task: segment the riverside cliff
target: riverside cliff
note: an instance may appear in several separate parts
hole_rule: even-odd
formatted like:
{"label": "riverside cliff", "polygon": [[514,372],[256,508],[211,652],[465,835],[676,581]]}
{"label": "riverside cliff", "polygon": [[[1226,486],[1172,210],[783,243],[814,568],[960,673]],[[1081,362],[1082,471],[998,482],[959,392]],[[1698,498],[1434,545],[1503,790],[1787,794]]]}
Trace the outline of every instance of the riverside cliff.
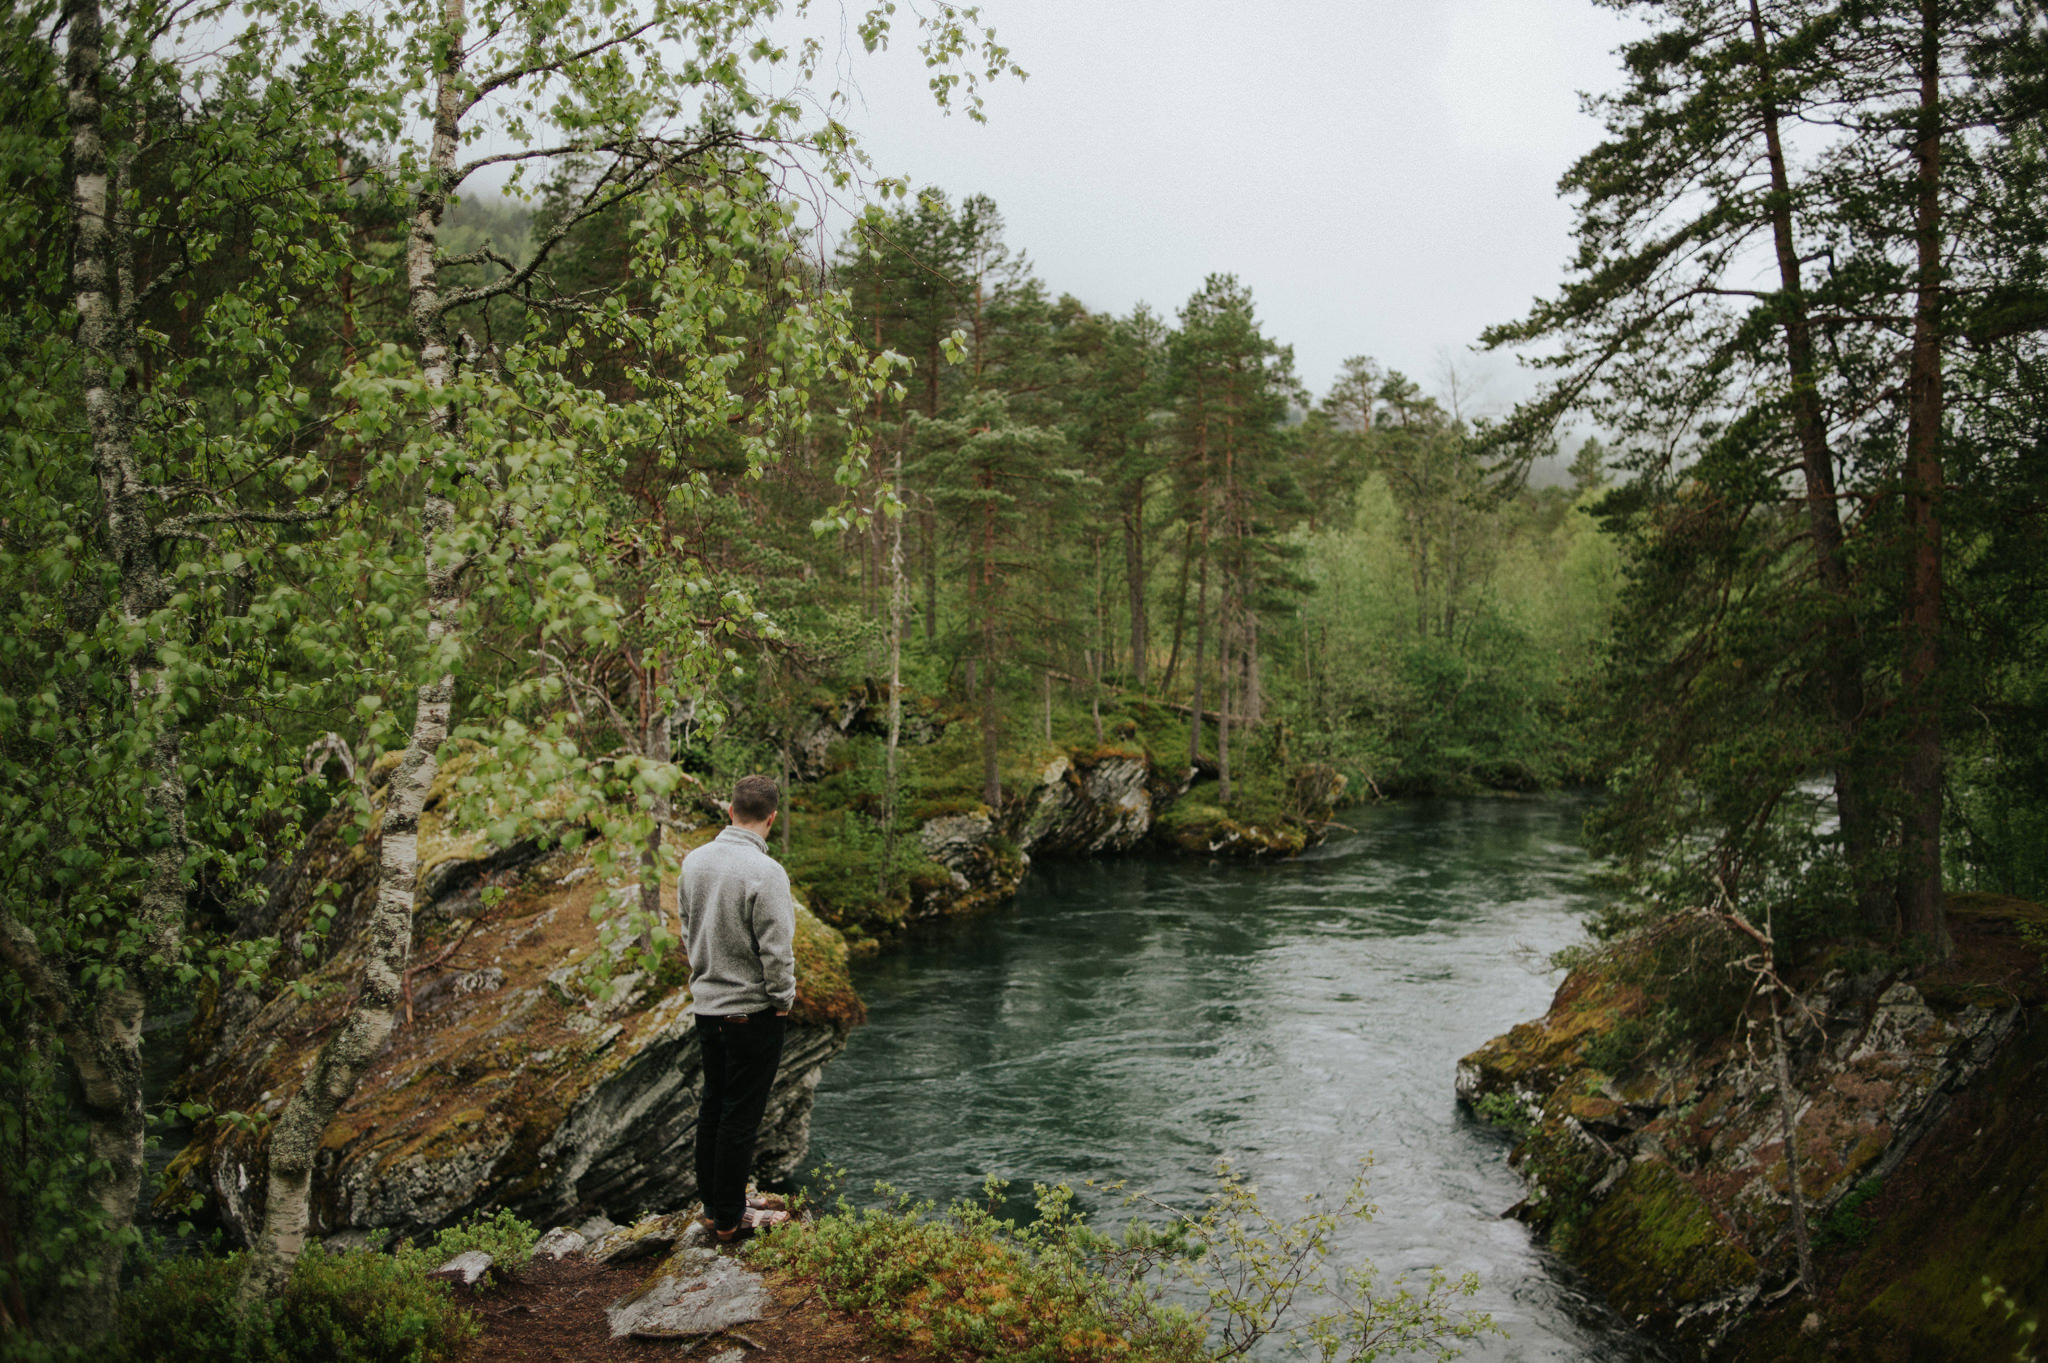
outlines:
{"label": "riverside cliff", "polygon": [[813,698],[788,747],[792,779],[785,817],[789,840],[782,848],[794,883],[809,890],[818,913],[857,942],[885,938],[907,924],[1002,902],[1014,894],[1034,856],[1085,857],[1147,849],[1212,858],[1284,858],[1322,840],[1347,787],[1346,777],[1327,765],[1295,759],[1283,725],[1240,733],[1233,797],[1224,805],[1217,766],[1205,755],[1187,760],[1187,717],[1168,706],[1131,696],[1103,705],[1100,727],[1063,715],[1067,728],[1005,748],[1000,763],[1001,802],[983,801],[981,739],[972,716],[927,697],[905,697],[894,871],[885,887],[875,873],[883,851],[882,741],[888,727],[885,691],[868,684]]}
{"label": "riverside cliff", "polygon": [[[637,898],[638,885],[604,879],[585,851],[498,846],[449,825],[440,799],[431,799],[421,824],[419,892],[409,998],[391,1042],[326,1132],[315,1164],[313,1233],[329,1236],[385,1229],[404,1234],[444,1225],[479,1207],[504,1207],[544,1224],[688,1203],[697,1193],[688,1153],[702,1079],[680,954],[669,953],[659,974],[625,968],[631,943],[616,932],[604,900]],[[339,812],[324,819],[274,888],[255,931],[279,937],[278,963],[259,990],[224,990],[209,999],[192,1027],[182,1092],[219,1110],[261,1119],[278,1113],[347,1007],[376,883],[377,831],[349,843]],[[812,1099],[823,1069],[865,1014],[848,976],[845,940],[800,904],[796,939],[799,994],[762,1134],[757,1170],[770,1180],[794,1173],[807,1150]],[[173,1164],[169,1203],[200,1195],[234,1234],[246,1238],[262,1216],[262,1136],[254,1123],[206,1120]],[[460,770],[460,760],[444,765],[438,795]],[[716,830],[708,822],[685,841],[700,842]]]}
{"label": "riverside cliff", "polygon": [[[1813,1295],[1798,1291],[1787,1155],[1769,1026],[1741,993],[1717,1001],[1729,947],[1677,928],[1616,943],[1570,972],[1547,1015],[1491,1041],[1460,1064],[1458,1091],[1479,1115],[1516,1133],[1511,1161],[1529,1188],[1515,1210],[1602,1289],[1619,1312],[1688,1358],[1743,1363],[1807,1359],[1956,1360],[2013,1357],[2025,1317],[1986,1308],[1985,1293],[1995,1284],[2021,1302],[2039,1302],[2048,1290],[2048,1025],[2041,959],[2019,928],[2048,921],[2039,906],[1989,896],[1957,895],[1949,909],[1958,952],[1950,966],[1915,978],[1837,960],[1797,984],[1812,1013],[1788,1037],[1799,1184],[1817,1255]],[[1679,999],[1645,990],[1682,962],[1699,994]]]}
{"label": "riverside cliff", "polygon": [[[445,1225],[477,1209],[503,1206],[544,1225],[688,1204],[697,1195],[688,1156],[701,1080],[682,958],[672,952],[657,972],[638,968],[613,912],[637,900],[638,884],[599,872],[587,851],[525,843],[504,847],[451,823],[444,797],[464,767],[460,756],[445,764],[423,817],[410,998],[392,1042],[327,1131],[314,1170],[314,1234],[345,1239],[381,1228],[405,1235]],[[961,794],[960,745],[974,736],[928,701],[913,704],[906,730],[910,825],[887,893],[877,887],[870,751],[883,719],[870,689],[814,708],[790,742],[795,764],[785,815],[800,825],[790,866],[799,898],[798,1003],[762,1134],[756,1173],[771,1182],[796,1173],[807,1151],[812,1097],[826,1065],[865,1014],[847,973],[849,938],[871,942],[914,921],[978,910],[1010,898],[1035,856],[1095,856],[1157,846],[1208,856],[1285,856],[1320,838],[1345,781],[1326,767],[1255,768],[1230,813],[1213,804],[1214,772],[1156,761],[1135,719],[1121,718],[1115,743],[1017,754],[999,810]],[[376,885],[378,822],[354,842],[338,812],[321,821],[245,930],[280,943],[261,985],[211,994],[193,1024],[180,1094],[249,1121],[204,1120],[173,1164],[164,1208],[203,1201],[238,1238],[261,1223],[263,1120],[278,1113],[347,1009]],[[698,799],[684,848],[710,837],[721,820],[715,805]],[[380,810],[388,760],[371,773],[371,812]]]}

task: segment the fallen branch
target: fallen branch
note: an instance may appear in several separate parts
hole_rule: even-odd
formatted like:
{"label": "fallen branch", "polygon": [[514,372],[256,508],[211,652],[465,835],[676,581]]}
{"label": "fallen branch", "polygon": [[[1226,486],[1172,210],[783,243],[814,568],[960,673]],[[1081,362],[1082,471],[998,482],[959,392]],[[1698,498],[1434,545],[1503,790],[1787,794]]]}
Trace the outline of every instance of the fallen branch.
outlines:
{"label": "fallen branch", "polygon": [[1811,1240],[1800,1173],[1797,1145],[1797,1109],[1799,1094],[1792,1084],[1786,1038],[1778,997],[1782,992],[1802,1015],[1813,1013],[1775,970],[1775,941],[1768,922],[1763,930],[1755,926],[1736,908],[1719,877],[1714,881],[1722,908],[1700,912],[1739,931],[1757,943],[1759,950],[1737,963],[1753,975],[1753,988],[1764,993],[1769,1003],[1775,1077],[1777,1081],[1779,1119],[1787,1167],[1787,1188],[1794,1242],[1798,1265],[1798,1284],[1812,1297],[1814,1279]]}

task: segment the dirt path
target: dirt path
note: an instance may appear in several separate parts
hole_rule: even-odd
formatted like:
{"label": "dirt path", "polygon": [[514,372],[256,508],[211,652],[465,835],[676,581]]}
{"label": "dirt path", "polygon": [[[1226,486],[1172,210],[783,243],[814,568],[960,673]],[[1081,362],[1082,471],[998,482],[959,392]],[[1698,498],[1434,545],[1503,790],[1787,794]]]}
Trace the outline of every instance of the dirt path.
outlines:
{"label": "dirt path", "polygon": [[559,1261],[534,1260],[513,1280],[476,1300],[484,1331],[471,1356],[478,1363],[642,1363],[647,1360],[688,1360],[707,1362],[730,1350],[741,1350],[745,1363],[927,1363],[914,1354],[893,1354],[874,1346],[852,1316],[827,1305],[812,1283],[772,1273],[765,1279],[777,1304],[771,1317],[714,1335],[682,1340],[612,1340],[604,1309],[637,1287],[652,1266],[648,1261],[611,1268],[573,1256]]}

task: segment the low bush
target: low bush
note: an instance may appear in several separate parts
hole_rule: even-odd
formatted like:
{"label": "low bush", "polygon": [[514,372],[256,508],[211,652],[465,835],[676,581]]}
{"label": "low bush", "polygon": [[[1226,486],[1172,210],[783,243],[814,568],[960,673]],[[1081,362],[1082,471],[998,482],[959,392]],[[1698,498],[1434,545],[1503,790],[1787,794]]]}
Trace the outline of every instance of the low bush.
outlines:
{"label": "low bush", "polygon": [[459,1254],[475,1250],[491,1255],[491,1269],[476,1286],[480,1291],[528,1264],[539,1237],[538,1230],[505,1209],[488,1216],[479,1212],[439,1232],[423,1247],[408,1240],[400,1245],[395,1256],[399,1262],[420,1275],[428,1274]]}
{"label": "low bush", "polygon": [[[831,1302],[860,1315],[885,1346],[1001,1363],[1196,1363],[1243,1358],[1284,1329],[1296,1352],[1337,1363],[1420,1355],[1443,1361],[1460,1356],[1460,1343],[1500,1331],[1488,1315],[1456,1305],[1479,1287],[1473,1274],[1453,1279],[1433,1269],[1421,1289],[1381,1281],[1370,1263],[1334,1271],[1327,1262],[1339,1226],[1372,1217],[1361,1177],[1339,1204],[1285,1221],[1261,1205],[1255,1190],[1223,1167],[1218,1194],[1199,1212],[1183,1213],[1139,1197],[1168,1216],[1160,1225],[1134,1219],[1117,1240],[1087,1226],[1066,1186],[1035,1186],[1037,1221],[1024,1228],[996,1216],[1006,1184],[990,1177],[984,1206],[958,1202],[941,1215],[901,1197],[879,1209],[854,1209],[843,1200],[828,1214],[782,1226],[753,1247],[755,1262],[815,1278]],[[1312,1299],[1333,1306],[1303,1323],[1291,1319],[1293,1303]],[[1205,1303],[1198,1311],[1175,1304],[1175,1300]]]}
{"label": "low bush", "polygon": [[427,1279],[418,1264],[366,1249],[331,1254],[315,1244],[300,1257],[283,1289],[272,1299],[243,1308],[236,1301],[246,1256],[183,1256],[144,1262],[137,1280],[123,1293],[120,1316],[103,1357],[107,1363],[442,1363],[460,1358],[480,1331],[475,1316],[462,1308],[447,1284]]}
{"label": "low bush", "polygon": [[1874,1230],[1872,1222],[1862,1209],[1882,1191],[1882,1179],[1873,1177],[1864,1179],[1838,1201],[1819,1227],[1814,1237],[1814,1245],[1819,1249],[1859,1248],[1868,1242]]}
{"label": "low bush", "polygon": [[[1040,1222],[1024,1230],[997,1218],[989,1208],[961,1202],[935,1218],[931,1207],[899,1199],[885,1208],[855,1210],[842,1201],[837,1210],[810,1222],[793,1222],[762,1241],[751,1256],[756,1262],[818,1278],[833,1304],[861,1315],[877,1338],[891,1347],[1024,1363],[1086,1363],[1132,1357],[1169,1363],[1194,1363],[1204,1357],[1202,1328],[1190,1314],[1162,1304],[1142,1283],[1115,1280],[1090,1265],[1113,1243],[1088,1231],[1071,1211],[1068,1191],[1039,1188]],[[999,1205],[1003,1184],[990,1180],[989,1206]]]}

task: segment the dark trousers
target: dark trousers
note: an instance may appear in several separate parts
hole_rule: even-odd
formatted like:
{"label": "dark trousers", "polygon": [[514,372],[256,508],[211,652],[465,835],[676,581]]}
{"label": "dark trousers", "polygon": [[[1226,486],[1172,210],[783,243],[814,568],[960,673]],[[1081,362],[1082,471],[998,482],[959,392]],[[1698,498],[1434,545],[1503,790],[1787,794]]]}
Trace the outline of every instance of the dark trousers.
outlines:
{"label": "dark trousers", "polygon": [[703,1063],[703,1087],[696,1134],[696,1170],[699,1190],[707,1211],[721,1230],[738,1226],[745,1209],[745,1194],[758,1132],[781,1055],[787,1021],[770,1011],[735,1017],[697,1016],[697,1030]]}

